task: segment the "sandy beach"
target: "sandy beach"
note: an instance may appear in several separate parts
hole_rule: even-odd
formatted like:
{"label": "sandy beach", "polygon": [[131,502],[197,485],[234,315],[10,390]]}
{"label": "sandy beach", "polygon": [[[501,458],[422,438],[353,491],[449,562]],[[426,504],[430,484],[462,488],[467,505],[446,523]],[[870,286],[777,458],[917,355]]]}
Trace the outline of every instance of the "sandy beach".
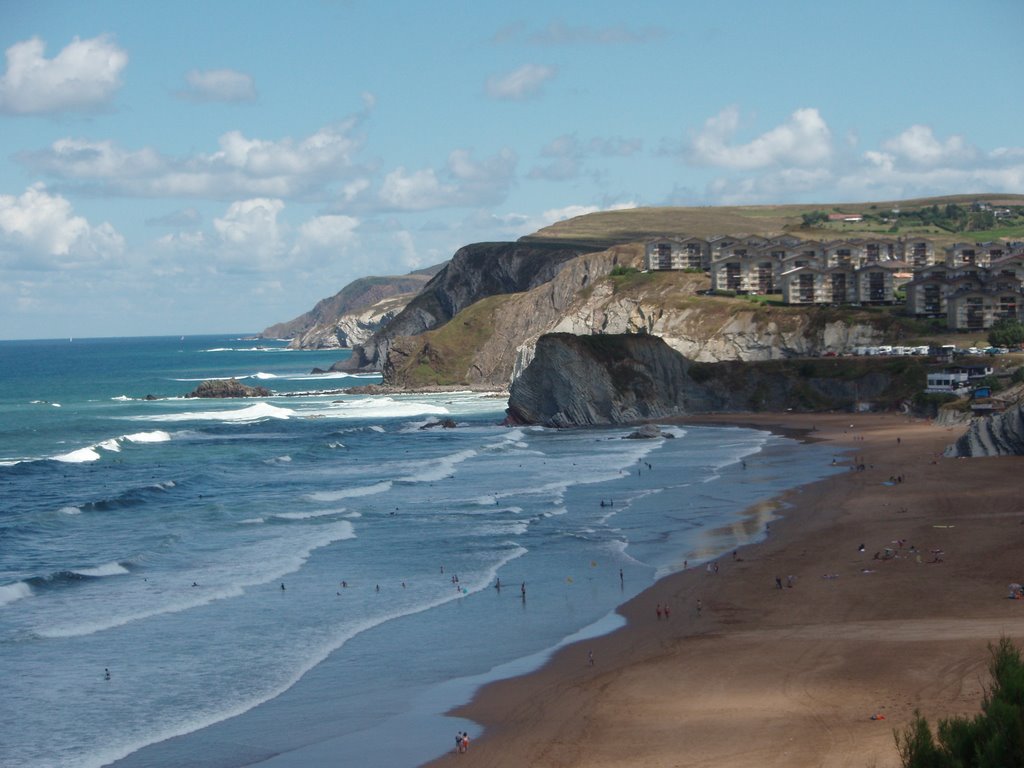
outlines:
{"label": "sandy beach", "polygon": [[[1005,636],[1024,643],[1024,600],[1007,600],[1008,583],[1024,581],[1024,505],[1018,492],[1020,458],[945,459],[941,451],[961,433],[899,415],[747,414],[689,419],[689,423],[754,425],[835,444],[835,461],[850,470],[794,491],[765,508],[749,510],[744,524],[758,527],[773,508],[779,513],[765,540],[719,558],[716,568],[694,567],[666,578],[620,608],[628,626],[609,635],[563,648],[537,673],[489,684],[456,713],[486,726],[467,754],[445,756],[429,765],[544,766],[773,766],[886,767],[899,765],[892,730],[906,727],[917,708],[934,724],[939,717],[977,712],[987,677],[988,645]],[[657,604],[670,606],[669,618],[657,616]]]}

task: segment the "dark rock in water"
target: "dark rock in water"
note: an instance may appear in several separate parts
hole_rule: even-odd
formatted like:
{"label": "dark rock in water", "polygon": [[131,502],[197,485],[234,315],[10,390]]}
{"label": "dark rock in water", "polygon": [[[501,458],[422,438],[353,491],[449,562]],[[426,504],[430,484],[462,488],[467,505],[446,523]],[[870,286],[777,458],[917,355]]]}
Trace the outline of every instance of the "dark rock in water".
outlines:
{"label": "dark rock in water", "polygon": [[421,426],[419,429],[424,430],[434,428],[453,429],[457,426],[455,421],[449,418],[441,420],[427,423]]}
{"label": "dark rock in water", "polygon": [[743,362],[698,363],[688,360],[656,336],[641,334],[608,334],[580,336],[558,333],[539,337],[533,359],[511,386],[506,423],[567,427],[647,422],[691,414],[711,412],[850,410],[862,403],[872,403],[881,408],[894,408],[924,384],[924,372],[920,364],[904,361],[845,359]]}
{"label": "dark rock in water", "polygon": [[626,436],[622,439],[653,439],[667,437],[674,437],[674,435],[663,433],[656,425],[650,424],[645,424],[635,431]]}
{"label": "dark rock in water", "polygon": [[1014,455],[1024,455],[1024,411],[1021,406],[1017,405],[1000,414],[973,419],[966,433],[958,439],[956,443],[946,450],[945,455],[952,457],[972,457]]}
{"label": "dark rock in water", "polygon": [[329,371],[318,367],[315,367],[310,371],[310,375],[320,375],[329,373]]}
{"label": "dark rock in water", "polygon": [[270,390],[261,386],[254,387],[243,384],[234,378],[226,379],[207,380],[199,384],[195,390],[184,396],[191,398],[234,398],[257,397],[267,397],[273,395]]}
{"label": "dark rock in water", "polygon": [[151,394],[147,394],[144,399],[148,401],[155,400],[159,399],[157,397]]}

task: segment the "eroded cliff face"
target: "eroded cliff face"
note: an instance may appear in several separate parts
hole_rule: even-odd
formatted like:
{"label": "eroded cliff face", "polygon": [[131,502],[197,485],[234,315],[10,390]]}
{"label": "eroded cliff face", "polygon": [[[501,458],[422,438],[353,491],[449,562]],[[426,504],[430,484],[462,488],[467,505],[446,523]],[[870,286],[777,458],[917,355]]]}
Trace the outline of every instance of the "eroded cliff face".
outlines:
{"label": "eroded cliff face", "polygon": [[264,338],[289,338],[293,348],[325,348],[344,347],[362,340],[370,334],[362,330],[363,325],[375,326],[395,315],[412,299],[444,265],[437,265],[401,276],[373,276],[360,278],[348,284],[334,295],[321,300],[309,311],[289,321],[268,327],[260,335]]}
{"label": "eroded cliff face", "polygon": [[632,422],[678,415],[690,412],[687,394],[692,387],[687,362],[658,339],[650,336],[576,336],[569,334],[551,334],[538,339],[536,358],[512,384],[508,410],[510,422],[562,427]]}
{"label": "eroded cliff face", "polygon": [[795,309],[778,312],[744,308],[737,300],[709,297],[697,304],[678,306],[680,296],[666,297],[659,292],[616,294],[612,283],[604,282],[555,324],[549,331],[579,334],[596,333],[647,333],[661,337],[671,347],[691,360],[713,362],[731,360],[767,360],[816,355],[829,351],[840,353],[848,351],[855,346],[878,344],[885,334],[870,326],[839,321],[816,324],[810,311]]}
{"label": "eroded cliff face", "polygon": [[289,343],[289,347],[295,349],[338,349],[349,348],[365,342],[395,317],[415,297],[416,293],[408,293],[384,299],[364,310],[342,314],[336,320],[318,323],[307,329],[296,334]]}
{"label": "eroded cliff face", "polygon": [[946,455],[956,457],[970,457],[1024,455],[1024,412],[1021,405],[1017,405],[1000,414],[996,414],[990,417],[972,419],[967,432],[958,439],[956,443],[947,449]]}
{"label": "eroded cliff face", "polygon": [[[878,344],[886,334],[870,324],[828,318],[817,310],[782,307],[761,307],[742,300],[698,295],[709,287],[707,275],[679,272],[639,273],[611,276],[614,267],[639,268],[642,264],[642,246],[625,245],[582,255],[562,263],[555,277],[529,290],[507,296],[489,308],[485,320],[477,310],[461,314],[453,322],[473,327],[463,345],[473,347],[467,353],[448,357],[438,337],[454,335],[451,328],[389,339],[388,352],[381,366],[388,384],[416,387],[427,383],[416,376],[426,368],[441,374],[434,382],[483,387],[506,387],[519,376],[533,358],[537,338],[548,333],[570,333],[575,335],[646,334],[658,337],[689,360],[705,362],[776,360],[850,351],[856,345]],[[390,335],[399,326],[392,324],[386,332]]]}
{"label": "eroded cliff face", "polygon": [[510,422],[560,427],[617,424],[713,411],[817,410],[850,408],[860,401],[890,408],[915,391],[925,381],[920,362],[847,360],[693,363],[656,337],[647,335],[594,335],[548,334],[537,340],[535,357],[511,386],[508,411]]}
{"label": "eroded cliff face", "polygon": [[352,357],[335,367],[346,370],[361,369],[383,369],[393,341],[398,338],[416,336],[447,323],[461,311],[484,298],[527,291],[547,283],[558,274],[564,263],[584,253],[599,249],[591,246],[576,246],[571,243],[532,241],[505,243],[479,243],[461,248],[446,265],[401,312],[369,339],[354,348]]}

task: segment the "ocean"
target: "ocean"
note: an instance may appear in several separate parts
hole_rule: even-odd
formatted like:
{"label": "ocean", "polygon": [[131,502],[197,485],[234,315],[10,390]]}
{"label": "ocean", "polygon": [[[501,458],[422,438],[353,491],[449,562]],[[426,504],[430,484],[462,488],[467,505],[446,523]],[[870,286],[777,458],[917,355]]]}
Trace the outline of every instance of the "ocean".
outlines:
{"label": "ocean", "polygon": [[[227,336],[0,341],[0,765],[22,768],[305,766],[416,766],[448,750],[456,730],[481,731],[473,722],[443,716],[487,680],[530,670],[565,642],[609,631],[620,624],[615,607],[688,561],[696,566],[761,536],[768,520],[744,511],[788,489],[835,472],[828,449],[749,429],[664,426],[676,439],[624,440],[628,428],[565,430],[500,426],[505,399],[471,392],[377,396],[350,395],[338,389],[380,380],[370,375],[311,375],[347,353],[289,350],[284,343]],[[184,399],[200,380],[230,376],[274,389],[275,396],[250,400]],[[423,427],[450,418],[457,428]]]}

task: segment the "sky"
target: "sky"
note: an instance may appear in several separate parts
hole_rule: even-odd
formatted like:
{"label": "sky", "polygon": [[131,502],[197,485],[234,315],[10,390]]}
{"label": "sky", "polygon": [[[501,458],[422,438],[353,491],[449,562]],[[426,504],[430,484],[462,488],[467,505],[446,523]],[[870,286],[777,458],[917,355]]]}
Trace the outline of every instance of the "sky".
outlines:
{"label": "sky", "polygon": [[0,339],[252,332],[296,316],[358,277],[404,273],[444,261],[465,243],[516,239],[558,220],[593,211],[640,206],[852,202],[980,192],[1024,193],[1024,3],[1020,0],[926,0],[663,2],[330,0],[177,2],[0,0]]}

